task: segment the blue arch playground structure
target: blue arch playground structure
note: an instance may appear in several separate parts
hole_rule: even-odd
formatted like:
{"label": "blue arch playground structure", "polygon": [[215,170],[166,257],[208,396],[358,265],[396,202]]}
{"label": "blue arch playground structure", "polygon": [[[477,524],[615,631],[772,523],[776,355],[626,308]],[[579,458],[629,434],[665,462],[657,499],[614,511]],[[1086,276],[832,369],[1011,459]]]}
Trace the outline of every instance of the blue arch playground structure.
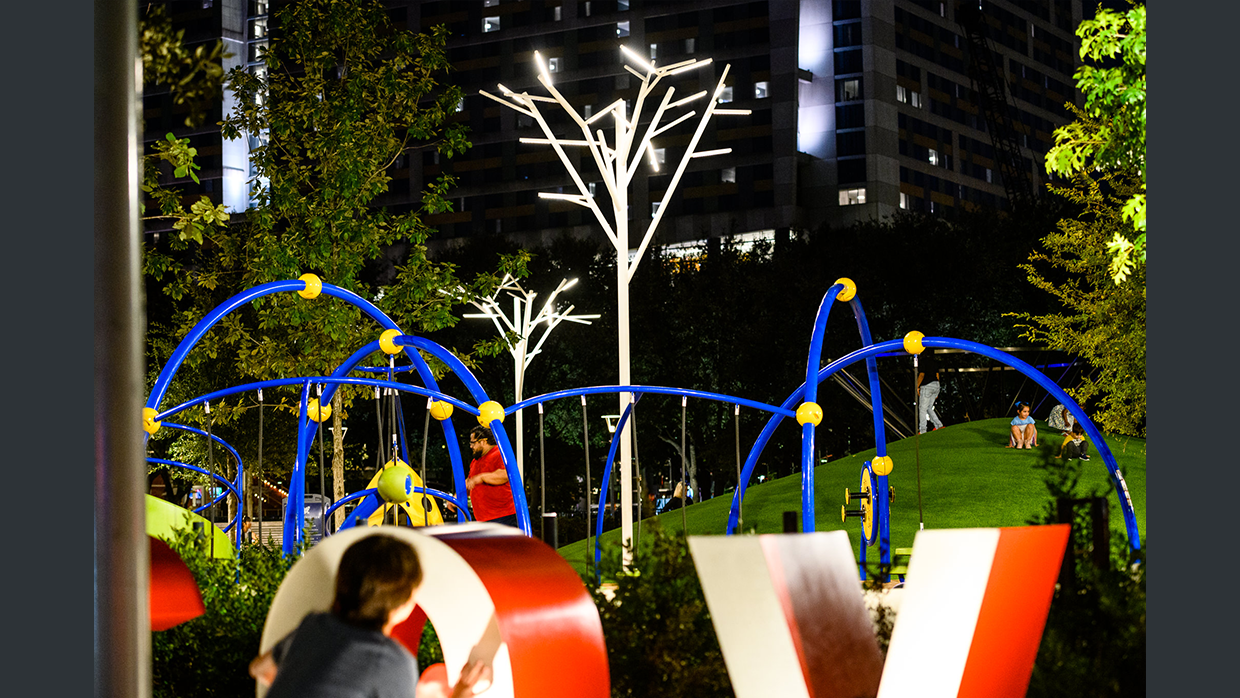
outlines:
{"label": "blue arch playground structure", "polygon": [[[376,487],[347,495],[329,509],[324,518],[344,503],[361,500],[341,528],[362,524],[386,502],[401,502],[414,495],[450,502],[469,515],[465,475],[453,413],[458,409],[491,428],[507,470],[521,531],[531,536],[529,511],[511,443],[502,423],[506,414],[554,400],[597,394],[629,393],[632,397],[614,434],[620,435],[640,396],[651,393],[719,401],[771,413],[769,420],[750,449],[733,497],[725,533],[735,533],[746,489],[764,447],[784,418],[794,418],[801,427],[802,531],[815,531],[814,437],[824,415],[816,402],[819,385],[844,367],[864,360],[868,375],[876,441],[876,456],[862,466],[860,493],[849,497],[861,500],[860,509],[852,513],[862,519],[861,563],[866,563],[866,548],[878,543],[878,562],[891,564],[889,478],[894,465],[887,453],[877,358],[920,354],[925,348],[949,348],[982,355],[1021,372],[1063,403],[1083,426],[1109,472],[1121,508],[1131,549],[1139,552],[1141,545],[1136,518],[1127,487],[1106,441],[1082,409],[1051,379],[1029,364],[1003,351],[970,341],[911,332],[903,338],[874,343],[854,282],[842,277],[827,290],[817,312],[809,349],[805,380],[778,406],[716,393],[660,386],[595,386],[548,393],[506,408],[490,399],[473,374],[449,351],[432,341],[403,333],[394,321],[366,299],[307,274],[295,280],[273,282],[249,289],[226,301],[201,320],[180,343],[161,372],[146,403],[143,418],[148,437],[163,426],[184,430],[209,438],[236,460],[237,477],[232,481],[195,465],[159,459],[150,461],[209,475],[224,489],[200,511],[230,496],[244,502],[244,469],[237,451],[217,436],[167,420],[185,411],[231,395],[283,386],[300,386],[296,461],[291,475],[283,529],[283,551],[291,554],[304,539],[306,468],[312,440],[331,409],[320,410],[342,384],[371,386],[427,397],[429,410],[442,427],[453,475],[452,493],[416,486],[404,470],[388,469]],[[358,349],[328,376],[308,376],[255,382],[216,391],[162,410],[160,405],[177,371],[197,342],[226,315],[258,298],[279,293],[296,293],[307,302],[324,302],[323,295],[356,306],[382,328],[378,338]],[[834,303],[846,303],[854,316],[862,347],[820,368],[823,336]],[[419,349],[443,362],[466,387],[471,403],[443,393]],[[358,364],[375,353],[388,356],[388,368],[361,368]],[[619,441],[613,435],[602,482],[609,483]],[[396,381],[397,373],[416,372],[422,386]],[[599,511],[605,508],[610,487],[601,486]],[[240,526],[241,506],[225,531]],[[395,356],[405,354],[410,365],[396,366]],[[399,447],[409,464],[402,431]],[[377,372],[387,375],[360,377],[351,374]],[[320,394],[311,398],[311,386],[319,386]],[[601,553],[596,537],[595,561]],[[603,533],[601,517],[595,534]]]}

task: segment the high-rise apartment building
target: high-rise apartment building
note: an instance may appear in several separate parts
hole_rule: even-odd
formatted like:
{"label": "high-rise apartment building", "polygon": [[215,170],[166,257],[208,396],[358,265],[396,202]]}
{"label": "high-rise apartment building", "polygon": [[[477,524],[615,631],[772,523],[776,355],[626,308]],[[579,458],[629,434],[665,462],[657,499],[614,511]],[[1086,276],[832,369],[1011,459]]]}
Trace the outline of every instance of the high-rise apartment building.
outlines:
{"label": "high-rise apartment building", "polygon": [[[393,24],[417,30],[448,26],[452,81],[468,94],[455,118],[468,122],[473,149],[450,159],[415,150],[393,163],[391,190],[377,203],[397,209],[413,207],[426,183],[445,173],[455,177],[454,211],[428,218],[439,231],[435,244],[485,235],[513,236],[533,242],[567,233],[585,237],[598,233],[592,213],[569,202],[539,199],[538,192],[576,192],[569,175],[549,146],[519,143],[521,137],[544,137],[532,120],[479,95],[501,83],[513,90],[544,94],[533,58],[535,49],[545,56],[556,88],[585,116],[619,100],[634,100],[639,80],[623,68],[621,44],[659,66],[709,56],[713,65],[666,80],[682,95],[713,88],[725,64],[731,66],[723,98],[731,108],[752,110],[749,116],[712,119],[697,150],[732,149],[728,155],[693,160],[672,197],[665,197],[672,171],[647,168],[629,191],[630,229],[643,230],[658,206],[669,206],[657,232],[665,244],[849,223],[907,210],[948,216],[964,207],[1008,205],[1009,191],[1040,191],[1046,179],[1041,165],[1055,128],[1071,119],[1063,104],[1074,99],[1075,29],[1083,17],[1081,0],[919,0],[387,0]],[[249,143],[222,141],[211,117],[200,129],[186,131],[168,99],[156,93],[145,97],[148,140],[172,131],[191,138],[199,149],[204,193],[236,210],[245,208]],[[197,0],[169,3],[191,42],[224,38],[235,62],[261,72],[261,52],[268,35],[268,1]],[[676,164],[693,134],[693,120],[655,139],[657,159]],[[570,124],[555,107],[546,110],[558,135],[570,135]],[[961,25],[976,2],[981,31]],[[1005,157],[1027,177],[1002,178]],[[591,162],[578,169],[589,182],[599,179]],[[601,200],[607,191],[596,181],[590,191]],[[990,72],[969,65],[976,55]]]}

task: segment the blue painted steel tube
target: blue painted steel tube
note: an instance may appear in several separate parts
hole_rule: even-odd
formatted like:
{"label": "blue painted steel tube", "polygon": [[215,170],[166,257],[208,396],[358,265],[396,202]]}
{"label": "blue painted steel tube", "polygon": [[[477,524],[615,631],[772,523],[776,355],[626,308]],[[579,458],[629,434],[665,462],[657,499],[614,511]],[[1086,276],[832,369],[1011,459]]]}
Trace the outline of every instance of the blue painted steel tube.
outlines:
{"label": "blue painted steel tube", "polygon": [[[230,493],[236,496],[237,491],[233,484],[223,477],[196,466],[181,462],[151,457],[147,457],[146,462],[182,468],[206,475],[224,486],[226,490],[211,501],[191,511],[196,513],[207,509],[224,500]],[[223,530],[226,532],[232,530],[238,521],[234,520]]]}
{"label": "blue painted steel tube", "polygon": [[292,554],[303,539],[304,531],[304,502],[305,476],[308,440],[304,437],[308,429],[308,405],[310,381],[306,380],[303,385],[299,402],[299,409],[297,437],[297,453],[290,479],[283,528],[282,549],[285,555]]}
{"label": "blue painted steel tube", "polygon": [[[876,447],[876,457],[887,456],[884,415],[879,376],[877,368],[877,357],[871,356],[865,359],[870,390]],[[888,500],[888,475],[875,476],[876,508],[880,561],[884,565],[889,565],[891,561],[890,530],[890,520],[887,514]],[[873,344],[872,338],[865,313],[859,298],[855,296],[849,302],[857,324],[862,346],[869,346]]]}
{"label": "blue painted steel tube", "polygon": [[502,421],[497,419],[491,422],[490,427],[505,464],[514,501],[519,528],[528,536],[532,536],[532,527],[524,488],[513,451],[506,432],[502,427]]}
{"label": "blue painted steel tube", "polygon": [[302,385],[307,382],[329,384],[344,384],[391,388],[447,402],[458,408],[475,416],[479,414],[477,408],[454,397],[429,389],[414,385],[378,379],[338,377],[304,377],[297,377],[265,380],[249,383],[215,391],[182,403],[156,415],[155,420],[159,421],[206,402],[236,394],[272,387],[281,387],[293,385]]}
{"label": "blue painted steel tube", "polygon": [[[1114,457],[1102,436],[1082,409],[1052,380],[1027,363],[1005,352],[967,340],[937,337],[923,337],[922,346],[933,348],[952,348],[982,355],[1014,368],[1039,384],[1067,406],[1074,416],[1078,416],[1086,432],[1094,442],[1112,478],[1124,517],[1130,546],[1134,550],[1140,550],[1140,537],[1133,509]],[[741,481],[734,495],[726,530],[727,534],[734,534],[739,513],[739,504],[744,495],[744,485],[750,477],[762,450],[782,417],[776,414],[768,423],[753,446],[742,471]],[[871,356],[880,356],[883,352],[892,351],[903,346],[903,341],[897,338],[859,349],[833,362],[818,373],[817,381],[821,382],[840,369]],[[795,404],[806,388],[802,384],[785,400],[784,407]]]}
{"label": "blue painted steel tube", "polygon": [[[619,420],[615,431],[612,436],[602,481],[603,485],[601,489],[599,501],[599,514],[596,521],[595,544],[595,569],[597,574],[599,563],[601,559],[601,545],[599,537],[603,534],[603,517],[610,488],[611,474],[620,436],[624,433],[624,428],[639,395],[625,409]],[[586,499],[588,507],[588,492]]]}
{"label": "blue painted steel tube", "polygon": [[[217,436],[190,426],[164,421],[162,426],[194,433],[211,439],[225,448],[235,459],[237,466],[234,491],[237,497],[238,505],[232,522],[226,530],[234,528],[240,528],[245,499],[244,494],[245,490],[244,467],[242,460],[237,451],[229,444]],[[241,543],[241,536],[235,536],[234,544],[236,549],[240,551]]]}
{"label": "blue painted steel tube", "polygon": [[[821,354],[826,325],[829,318],[830,310],[837,296],[845,287],[838,283],[831,285],[824,295],[815,318],[807,361],[804,402],[817,402],[817,383],[814,379],[821,361]],[[814,447],[815,425],[808,423],[802,425],[801,459],[802,469],[802,532],[811,532],[815,531],[814,460]]]}
{"label": "blue painted steel tube", "polygon": [[789,417],[795,417],[795,412],[786,405],[777,407],[752,400],[703,391],[655,386],[629,385],[631,386],[598,386],[558,391],[534,397],[520,402],[505,410],[505,414],[511,414],[521,409],[552,400],[583,395],[629,392],[639,394],[664,394],[706,399],[732,404],[737,404]]}

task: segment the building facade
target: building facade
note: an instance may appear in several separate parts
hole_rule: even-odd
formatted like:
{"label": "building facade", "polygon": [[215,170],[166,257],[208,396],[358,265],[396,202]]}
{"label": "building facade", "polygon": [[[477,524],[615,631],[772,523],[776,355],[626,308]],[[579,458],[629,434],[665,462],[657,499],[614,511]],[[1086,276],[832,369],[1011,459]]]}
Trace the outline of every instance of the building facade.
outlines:
{"label": "building facade", "polygon": [[[973,206],[1007,207],[1009,196],[971,60],[969,34],[960,22],[966,10],[951,0],[436,0],[387,0],[394,25],[420,31],[441,24],[449,29],[450,80],[468,95],[454,118],[468,123],[473,149],[450,159],[414,150],[393,164],[391,189],[378,203],[396,210],[414,208],[425,185],[444,174],[454,176],[453,211],[427,218],[438,231],[433,246],[500,234],[535,244],[563,235],[599,235],[592,213],[572,203],[538,198],[540,192],[577,193],[570,177],[550,147],[519,142],[544,135],[533,121],[478,94],[501,83],[513,91],[544,95],[533,56],[536,50],[544,57],[557,89],[586,117],[619,99],[634,100],[639,80],[623,68],[622,44],[659,66],[709,56],[712,66],[666,79],[681,96],[712,89],[725,65],[731,66],[723,99],[730,108],[751,110],[748,116],[712,119],[696,150],[732,149],[725,155],[692,161],[673,195],[666,197],[672,168],[645,168],[629,191],[630,230],[643,230],[659,206],[668,206],[656,235],[662,244],[687,244],[717,236],[770,236],[888,216],[903,210],[947,216]],[[1000,130],[1015,146],[1033,192],[1044,189],[1043,159],[1056,127],[1068,121],[1078,43],[1072,33],[1083,17],[1081,0],[965,0],[979,8],[990,55],[1011,120]],[[156,92],[145,98],[148,141],[170,131],[191,137],[201,156],[203,192],[239,212],[247,205],[248,143],[222,141],[212,119],[194,133],[176,126],[177,112]],[[261,53],[268,36],[268,3],[261,0],[171,2],[176,20],[193,28],[187,39],[224,38],[236,64],[262,71]],[[694,130],[692,120],[655,139],[657,159],[677,164]],[[607,194],[592,163],[577,163],[600,205]],[[557,108],[545,110],[558,137],[576,129]]]}

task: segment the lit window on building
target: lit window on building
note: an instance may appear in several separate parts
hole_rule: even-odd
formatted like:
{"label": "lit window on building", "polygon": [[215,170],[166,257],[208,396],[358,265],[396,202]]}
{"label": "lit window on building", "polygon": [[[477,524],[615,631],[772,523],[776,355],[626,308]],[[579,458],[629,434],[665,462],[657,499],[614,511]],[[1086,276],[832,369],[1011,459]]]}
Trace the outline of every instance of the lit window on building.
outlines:
{"label": "lit window on building", "polygon": [[490,17],[485,17],[483,21],[483,32],[487,33],[499,31],[501,28],[499,16],[494,16]]}
{"label": "lit window on building", "polygon": [[267,19],[264,17],[251,20],[250,25],[250,39],[257,39],[267,37]]}
{"label": "lit window on building", "polygon": [[461,98],[458,102],[454,110],[458,113],[464,111],[465,105],[465,98]]}
{"label": "lit window on building", "polygon": [[856,78],[837,81],[839,88],[839,101],[853,101],[861,99],[861,80]]}
{"label": "lit window on building", "polygon": [[906,193],[901,192],[899,200],[899,208],[905,210],[909,210],[911,206],[910,196]]}
{"label": "lit window on building", "polygon": [[655,148],[654,150],[655,158],[658,164],[662,165],[666,163],[666,148]]}
{"label": "lit window on building", "polygon": [[591,2],[587,1],[584,5],[585,16],[587,17],[591,16],[592,9]]}
{"label": "lit window on building", "polygon": [[268,14],[268,10],[269,0],[253,0],[253,15],[255,16]]}
{"label": "lit window on building", "polygon": [[987,183],[993,183],[993,174],[992,169],[986,167],[985,172],[985,179]]}
{"label": "lit window on building", "polygon": [[551,73],[555,73],[559,72],[561,61],[560,57],[552,57],[548,59],[548,71]]}
{"label": "lit window on building", "polygon": [[721,169],[721,182],[734,183],[736,182],[736,167],[729,167]]}
{"label": "lit window on building", "polygon": [[896,98],[898,102],[903,103],[908,103],[908,91],[905,87],[897,85]]}
{"label": "lit window on building", "polygon": [[625,37],[630,36],[630,20],[616,23],[616,37]]}
{"label": "lit window on building", "polygon": [[483,7],[495,7],[499,5],[499,0],[483,0]]}
{"label": "lit window on building", "polygon": [[617,10],[621,11],[630,10],[630,4],[629,0],[617,0]]}
{"label": "lit window on building", "polygon": [[684,52],[687,54],[692,54],[695,52],[696,44],[696,38],[688,38],[684,40]]}
{"label": "lit window on building", "polygon": [[866,204],[866,189],[863,187],[857,188],[839,189],[839,206]]}
{"label": "lit window on building", "polygon": [[661,206],[661,202],[653,202],[651,205],[652,209],[651,213],[652,217],[658,214],[658,212]]}
{"label": "lit window on building", "polygon": [[723,88],[720,94],[719,103],[731,103],[733,100],[733,86],[727,86]]}
{"label": "lit window on building", "polygon": [[910,91],[909,96],[909,100],[911,105],[916,108],[922,108],[922,99],[920,93],[915,91]]}
{"label": "lit window on building", "polygon": [[657,44],[653,43],[649,45],[649,56],[652,61],[657,59]]}
{"label": "lit window on building", "polygon": [[928,162],[932,165],[937,166],[941,164],[942,159],[937,150],[933,149],[928,149]]}
{"label": "lit window on building", "polygon": [[754,99],[766,99],[769,95],[769,81],[758,81],[754,83]]}
{"label": "lit window on building", "polygon": [[591,197],[595,197],[597,190],[597,182],[589,182],[587,185],[588,192]]}
{"label": "lit window on building", "polygon": [[583,106],[583,114],[584,118],[590,118],[593,113],[593,107],[590,103]]}
{"label": "lit window on building", "polygon": [[553,13],[554,21],[562,21],[562,6],[555,6]]}

